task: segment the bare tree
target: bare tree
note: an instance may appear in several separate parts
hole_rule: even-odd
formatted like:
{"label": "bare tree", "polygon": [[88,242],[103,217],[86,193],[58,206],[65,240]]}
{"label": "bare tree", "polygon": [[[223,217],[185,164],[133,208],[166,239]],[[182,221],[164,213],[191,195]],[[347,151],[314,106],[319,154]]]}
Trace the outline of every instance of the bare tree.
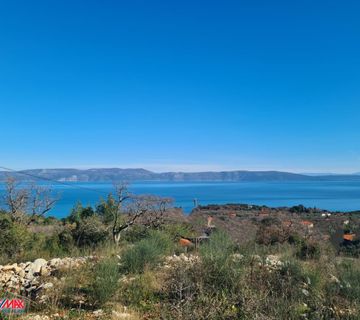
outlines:
{"label": "bare tree", "polygon": [[6,182],[6,192],[4,197],[4,201],[12,217],[13,221],[30,224],[36,220],[36,217],[42,217],[52,209],[58,200],[58,197],[54,197],[50,188],[46,187],[41,187],[34,184],[29,186],[21,186],[21,183],[17,181],[14,177],[9,177]]}
{"label": "bare tree", "polygon": [[30,196],[30,191],[26,189],[20,188],[20,184],[14,177],[9,177],[6,182],[6,192],[4,197],[4,201],[7,206],[13,220],[19,222],[23,222],[26,217],[26,212]]}
{"label": "bare tree", "polygon": [[31,195],[29,203],[29,216],[28,225],[35,221],[37,217],[43,217],[51,210],[52,210],[59,198],[57,195],[56,197],[52,195],[52,191],[50,188],[33,185],[31,188]]}
{"label": "bare tree", "polygon": [[125,183],[115,186],[116,193],[114,200],[114,204],[112,207],[112,214],[113,218],[112,223],[112,236],[115,243],[119,243],[121,234],[122,232],[135,224],[141,225],[147,228],[153,227],[156,228],[163,224],[164,216],[168,205],[172,202],[171,199],[152,196],[138,196],[130,194],[128,190],[128,187]]}

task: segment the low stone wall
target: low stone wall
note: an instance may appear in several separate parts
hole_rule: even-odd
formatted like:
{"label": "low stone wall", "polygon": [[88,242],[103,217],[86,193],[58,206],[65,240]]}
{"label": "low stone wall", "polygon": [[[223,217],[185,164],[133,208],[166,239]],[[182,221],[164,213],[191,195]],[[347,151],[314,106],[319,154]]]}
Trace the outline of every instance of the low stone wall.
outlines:
{"label": "low stone wall", "polygon": [[36,298],[42,289],[50,289],[55,285],[50,281],[52,276],[56,281],[56,275],[61,271],[65,271],[71,269],[75,269],[79,268],[87,262],[96,260],[94,256],[85,256],[87,257],[72,258],[68,257],[64,258],[55,258],[48,261],[44,259],[40,258],[32,262],[20,263],[19,264],[15,263],[10,265],[0,265],[0,291],[31,298]]}

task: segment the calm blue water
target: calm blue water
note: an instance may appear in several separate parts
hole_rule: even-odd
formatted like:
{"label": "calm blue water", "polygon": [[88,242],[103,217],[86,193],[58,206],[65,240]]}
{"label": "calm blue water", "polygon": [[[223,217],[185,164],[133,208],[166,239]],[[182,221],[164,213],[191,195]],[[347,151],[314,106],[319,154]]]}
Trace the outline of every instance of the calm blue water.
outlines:
{"label": "calm blue water", "polygon": [[[360,209],[360,182],[339,181],[329,182],[313,182],[251,182],[229,183],[159,183],[153,182],[132,184],[129,189],[136,194],[151,194],[173,198],[175,206],[182,207],[186,212],[190,212],[193,207],[193,201],[196,197],[201,205],[211,204],[242,203],[275,206],[289,206],[301,204],[311,207],[315,207],[331,210],[349,211]],[[98,202],[101,197],[105,198],[107,194],[113,190],[112,183],[71,183],[71,186],[57,185],[52,185],[53,189],[62,197],[50,214],[59,217],[67,216],[76,202],[80,201],[85,205],[93,205]],[[0,195],[4,190],[4,185],[0,185]],[[92,190],[78,189],[82,187]]]}

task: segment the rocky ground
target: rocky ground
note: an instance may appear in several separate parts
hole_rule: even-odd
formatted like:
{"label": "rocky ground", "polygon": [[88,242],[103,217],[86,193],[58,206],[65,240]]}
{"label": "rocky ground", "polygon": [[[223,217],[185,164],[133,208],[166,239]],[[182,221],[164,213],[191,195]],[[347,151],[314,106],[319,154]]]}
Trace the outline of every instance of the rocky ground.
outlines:
{"label": "rocky ground", "polygon": [[87,257],[71,258],[56,258],[46,261],[45,259],[39,258],[32,262],[16,263],[9,265],[0,266],[0,290],[10,293],[15,296],[19,296],[26,297],[40,301],[46,297],[46,291],[53,288],[56,283],[63,280],[57,277],[60,273],[62,271],[77,269],[87,262],[96,260],[96,258],[92,256],[85,256]]}

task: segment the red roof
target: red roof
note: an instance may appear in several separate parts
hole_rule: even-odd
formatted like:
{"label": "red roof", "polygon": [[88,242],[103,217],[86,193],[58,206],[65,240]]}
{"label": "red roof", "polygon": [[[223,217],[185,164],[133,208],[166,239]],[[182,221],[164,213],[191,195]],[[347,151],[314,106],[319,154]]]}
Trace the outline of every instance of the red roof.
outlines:
{"label": "red roof", "polygon": [[344,234],[343,237],[344,240],[353,241],[355,237],[355,234]]}

